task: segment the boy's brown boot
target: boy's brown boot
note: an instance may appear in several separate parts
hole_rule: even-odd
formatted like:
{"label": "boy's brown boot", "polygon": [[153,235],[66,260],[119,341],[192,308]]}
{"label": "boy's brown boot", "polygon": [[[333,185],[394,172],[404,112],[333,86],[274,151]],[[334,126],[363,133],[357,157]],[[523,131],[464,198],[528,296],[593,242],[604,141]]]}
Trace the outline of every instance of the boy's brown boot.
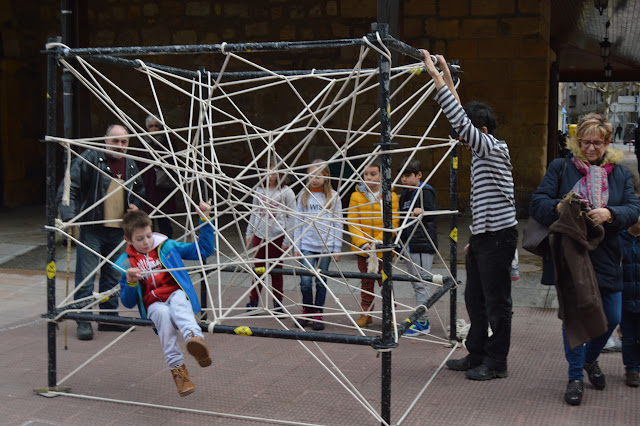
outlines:
{"label": "boy's brown boot", "polygon": [[212,361],[210,357],[210,353],[203,339],[197,336],[193,336],[187,340],[186,345],[187,351],[194,357],[201,367],[206,367],[211,365]]}
{"label": "boy's brown boot", "polygon": [[361,315],[357,321],[356,319],[356,323],[360,328],[367,326],[372,323],[372,319],[371,316],[365,315]]}
{"label": "boy's brown boot", "polygon": [[194,384],[191,381],[185,365],[183,364],[179,366],[172,369],[171,370],[172,375],[177,387],[178,393],[182,396],[186,396],[194,392],[196,388]]}

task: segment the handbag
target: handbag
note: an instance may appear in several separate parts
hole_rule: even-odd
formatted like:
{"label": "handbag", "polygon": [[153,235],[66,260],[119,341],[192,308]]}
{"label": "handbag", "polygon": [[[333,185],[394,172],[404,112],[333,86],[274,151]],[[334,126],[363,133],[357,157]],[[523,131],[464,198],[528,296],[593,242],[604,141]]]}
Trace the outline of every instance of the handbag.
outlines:
{"label": "handbag", "polygon": [[529,217],[527,224],[524,230],[523,237],[522,248],[536,255],[544,257],[550,250],[548,238],[549,234],[549,227],[541,224],[531,217]]}
{"label": "handbag", "polygon": [[[529,217],[528,221],[523,233],[522,247],[531,253],[539,256],[544,257],[549,253],[550,248],[548,239],[549,233],[549,227],[541,224],[532,217]],[[567,159],[564,158],[558,182],[558,187],[560,187],[567,165]]]}

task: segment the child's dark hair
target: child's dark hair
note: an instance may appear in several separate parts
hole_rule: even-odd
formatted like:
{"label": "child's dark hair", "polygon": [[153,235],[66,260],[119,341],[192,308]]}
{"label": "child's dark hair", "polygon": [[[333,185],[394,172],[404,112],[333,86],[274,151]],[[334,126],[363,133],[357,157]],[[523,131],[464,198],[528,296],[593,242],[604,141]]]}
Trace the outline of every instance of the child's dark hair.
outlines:
{"label": "child's dark hair", "polygon": [[402,170],[402,174],[406,175],[413,174],[417,174],[421,172],[421,164],[419,160],[414,157],[410,161],[408,156],[402,160],[401,164],[398,168],[398,172],[399,174]]}
{"label": "child's dark hair", "polygon": [[380,158],[378,157],[368,165],[367,168],[370,167],[376,167],[378,168],[381,173],[382,171],[382,166],[381,168],[382,163]]}
{"label": "child's dark hair", "polygon": [[141,210],[135,210],[126,213],[123,218],[122,223],[122,228],[124,232],[124,236],[131,240],[133,231],[137,229],[144,228],[148,226],[152,228],[152,222],[147,213]]}
{"label": "child's dark hair", "polygon": [[485,103],[477,101],[471,101],[463,108],[474,126],[479,129],[486,127],[489,134],[493,135],[495,130],[497,127],[497,121],[493,110]]}

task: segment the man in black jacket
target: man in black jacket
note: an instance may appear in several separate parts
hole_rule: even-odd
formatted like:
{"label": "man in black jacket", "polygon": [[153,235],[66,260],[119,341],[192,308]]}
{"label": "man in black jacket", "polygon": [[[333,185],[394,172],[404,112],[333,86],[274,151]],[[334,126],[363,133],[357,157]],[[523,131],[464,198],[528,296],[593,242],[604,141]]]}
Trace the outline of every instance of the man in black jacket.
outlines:
{"label": "man in black jacket", "polygon": [[[91,296],[94,287],[95,273],[99,266],[101,257],[115,260],[124,251],[123,232],[120,226],[120,220],[125,212],[142,208],[145,191],[135,160],[123,157],[129,144],[128,130],[123,125],[115,124],[107,127],[104,150],[87,150],[73,160],[70,171],[71,179],[68,200],[63,200],[64,182],[60,185],[58,193],[59,212],[63,221],[68,221],[75,217],[79,223],[91,222],[80,226],[79,244],[77,250],[75,281],[76,287],[80,287],[75,293],[76,300]],[[100,267],[99,292],[105,292],[118,285],[120,273],[105,260]],[[79,340],[92,340],[93,330],[89,322],[78,321],[77,333]],[[113,297],[99,304],[101,309],[115,310],[118,306],[118,297]],[[98,324],[98,331],[125,331],[126,327],[108,324]]]}

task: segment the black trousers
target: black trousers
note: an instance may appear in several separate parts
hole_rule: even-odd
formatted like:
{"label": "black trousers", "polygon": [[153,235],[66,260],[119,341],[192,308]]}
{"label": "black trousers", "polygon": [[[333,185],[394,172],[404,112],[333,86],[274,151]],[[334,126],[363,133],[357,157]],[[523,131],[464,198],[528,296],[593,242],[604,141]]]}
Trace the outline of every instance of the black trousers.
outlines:
{"label": "black trousers", "polygon": [[[466,259],[467,282],[465,290],[465,299],[467,311],[471,322],[471,327],[466,341],[471,363],[482,363],[493,369],[503,369],[507,367],[507,358],[510,346],[512,307],[510,269],[517,245],[518,233],[515,226],[494,232],[488,232],[471,236]],[[488,337],[488,328],[490,324],[493,335]]]}

